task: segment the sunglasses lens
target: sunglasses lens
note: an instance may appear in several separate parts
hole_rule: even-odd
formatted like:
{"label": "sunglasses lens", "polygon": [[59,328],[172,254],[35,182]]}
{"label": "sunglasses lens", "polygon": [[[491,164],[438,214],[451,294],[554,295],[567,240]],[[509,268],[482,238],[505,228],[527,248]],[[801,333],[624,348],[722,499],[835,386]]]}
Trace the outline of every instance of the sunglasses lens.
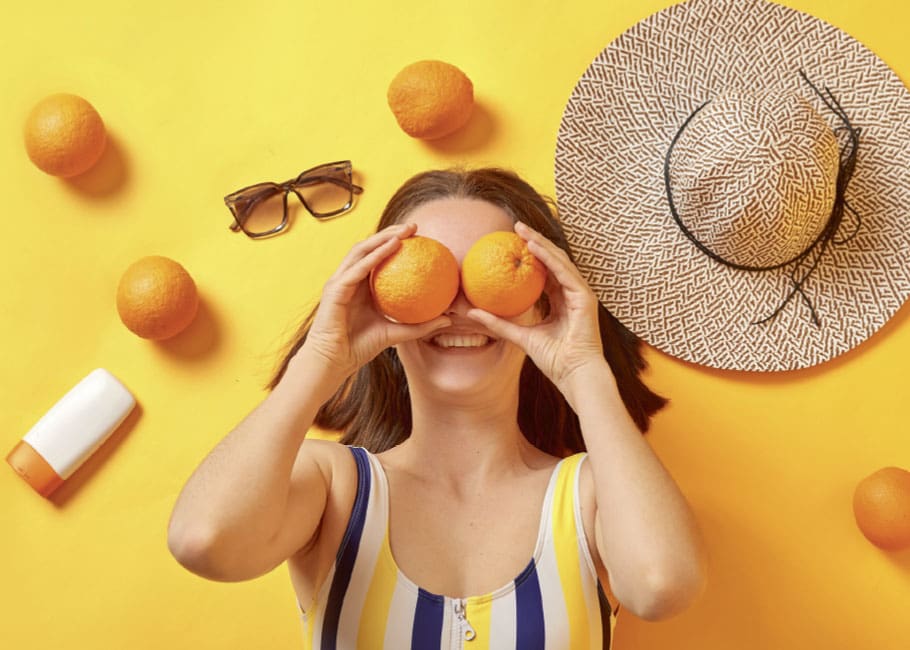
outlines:
{"label": "sunglasses lens", "polygon": [[315,216],[328,216],[336,214],[350,207],[352,200],[351,172],[350,168],[342,165],[333,165],[316,169],[306,175],[295,184],[295,189]]}
{"label": "sunglasses lens", "polygon": [[284,217],[284,191],[278,186],[274,184],[264,184],[259,186],[255,186],[243,191],[234,197],[234,210],[235,216],[245,231],[253,235],[259,235],[271,232],[282,224]]}

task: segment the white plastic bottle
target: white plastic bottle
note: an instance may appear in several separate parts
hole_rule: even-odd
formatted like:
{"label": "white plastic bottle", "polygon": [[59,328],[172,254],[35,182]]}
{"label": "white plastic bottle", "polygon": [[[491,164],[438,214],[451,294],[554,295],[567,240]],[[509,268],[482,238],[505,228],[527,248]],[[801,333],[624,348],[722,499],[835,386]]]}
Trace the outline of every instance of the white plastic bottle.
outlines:
{"label": "white plastic bottle", "polygon": [[67,393],[36,423],[10,453],[6,460],[21,477],[42,496],[48,497],[74,473],[126,418],[135,406],[135,398],[109,371],[100,368],[94,370]]}

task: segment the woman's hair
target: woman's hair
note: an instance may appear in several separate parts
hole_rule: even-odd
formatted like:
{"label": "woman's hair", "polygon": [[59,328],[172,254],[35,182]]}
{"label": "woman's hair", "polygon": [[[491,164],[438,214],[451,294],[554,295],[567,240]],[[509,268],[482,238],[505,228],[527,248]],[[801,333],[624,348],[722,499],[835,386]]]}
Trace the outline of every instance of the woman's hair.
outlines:
{"label": "woman's hair", "polygon": [[[394,348],[388,348],[352,375],[318,411],[314,424],[324,428],[343,431],[341,443],[365,447],[375,453],[394,447],[409,437],[412,424],[410,399],[406,375]],[[418,206],[437,199],[464,198],[485,201],[501,208],[514,219],[525,223],[552,241],[572,258],[572,254],[557,218],[555,205],[511,171],[493,168],[471,170],[455,169],[423,172],[407,180],[388,202],[378,223],[377,230],[402,222]],[[562,456],[585,449],[578,418],[564,397],[530,359],[526,357],[520,376],[518,424],[525,437],[538,448],[553,455]],[[642,433],[647,432],[650,417],[664,406],[667,400],[651,391],[641,380],[640,373],[646,365],[642,355],[640,339],[626,328],[600,303],[598,309],[600,335],[605,357],[614,374],[620,395],[630,415]],[[316,313],[317,305],[302,323],[268,388],[273,389],[284,375],[291,359],[304,343]],[[544,294],[539,305],[545,316],[550,306]]]}

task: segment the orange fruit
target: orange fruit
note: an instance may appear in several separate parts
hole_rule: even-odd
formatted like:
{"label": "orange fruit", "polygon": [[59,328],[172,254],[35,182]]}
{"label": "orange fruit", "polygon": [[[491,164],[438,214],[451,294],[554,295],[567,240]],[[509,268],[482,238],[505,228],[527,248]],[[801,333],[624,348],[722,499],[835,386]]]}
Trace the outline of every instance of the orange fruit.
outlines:
{"label": "orange fruit", "polygon": [[26,150],[31,161],[44,172],[58,177],[72,177],[87,171],[100,159],[106,145],[106,131],[100,115],[88,101],[76,95],[62,93],[48,96],[33,107],[25,122],[24,135]]}
{"label": "orange fruit", "polygon": [[863,533],[874,545],[887,550],[895,550],[910,546],[910,471],[896,467],[885,467],[875,472],[858,483],[854,493],[853,506],[856,522]]}
{"label": "orange fruit", "polygon": [[387,96],[388,103],[400,127],[410,136],[423,139],[434,139],[444,137],[459,129],[467,123],[473,110],[473,85],[469,78],[456,66],[441,61],[425,60],[408,65],[395,76],[388,87]]}
{"label": "orange fruit", "polygon": [[186,328],[194,320],[198,307],[198,295],[195,283],[183,266],[170,258],[159,256],[148,256],[140,259],[127,268],[121,278],[117,292],[117,307],[120,318],[126,327],[140,337],[155,340],[163,340],[174,336]]}
{"label": "orange fruit", "polygon": [[533,306],[540,297],[546,281],[547,271],[543,264],[530,253],[524,240],[512,231],[495,231],[487,234],[478,239],[467,252],[462,262],[461,281],[465,296],[475,306],[502,317],[517,316]]}
{"label": "orange fruit", "polygon": [[403,240],[399,249],[371,271],[370,284],[374,302],[381,312],[398,322],[412,324],[426,322],[442,314],[456,297],[459,287],[459,272],[457,260],[449,249],[438,241],[427,237],[413,236]]}

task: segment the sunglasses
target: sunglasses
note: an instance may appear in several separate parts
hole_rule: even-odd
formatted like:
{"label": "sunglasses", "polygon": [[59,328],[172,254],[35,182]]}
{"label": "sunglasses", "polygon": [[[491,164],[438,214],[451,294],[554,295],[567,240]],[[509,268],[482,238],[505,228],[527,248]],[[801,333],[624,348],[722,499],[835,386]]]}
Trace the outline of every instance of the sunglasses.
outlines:
{"label": "sunglasses", "polygon": [[363,189],[352,182],[352,161],[338,161],[317,166],[302,172],[295,178],[282,183],[263,182],[240,189],[224,197],[224,201],[234,218],[234,222],[230,227],[232,231],[242,231],[249,237],[255,239],[273,236],[283,231],[289,223],[288,194],[293,192],[311,215],[318,219],[330,218],[348,211],[353,206],[354,195],[363,193]]}

